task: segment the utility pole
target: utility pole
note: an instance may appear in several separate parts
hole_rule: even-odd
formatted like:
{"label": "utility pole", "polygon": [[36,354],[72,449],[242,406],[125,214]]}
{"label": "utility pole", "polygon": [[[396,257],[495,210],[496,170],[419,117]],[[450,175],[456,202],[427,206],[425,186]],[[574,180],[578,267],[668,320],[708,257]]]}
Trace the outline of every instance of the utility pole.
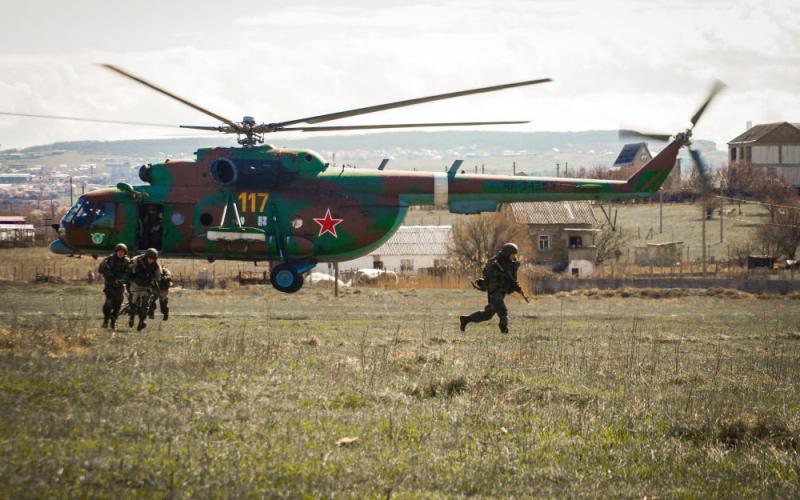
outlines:
{"label": "utility pole", "polygon": [[339,266],[338,262],[334,262],[334,287],[335,297],[337,297],[338,299],[339,293],[339,285],[338,287],[339,279]]}
{"label": "utility pole", "polygon": [[556,177],[560,177],[560,163],[556,163],[556,171],[557,169],[556,175],[557,173]]}
{"label": "utility pole", "polygon": [[704,279],[707,275],[707,258],[706,235],[706,199],[703,195],[702,202],[702,276]]}
{"label": "utility pole", "polygon": [[568,177],[568,162],[565,162],[564,176],[567,177]]}
{"label": "utility pole", "polygon": [[73,181],[72,176],[69,177],[70,191],[70,206],[74,205],[73,204]]}
{"label": "utility pole", "polygon": [[720,214],[720,243],[724,242],[723,241],[724,235],[724,224],[723,220],[724,208],[724,200],[721,201],[719,216]]}
{"label": "utility pole", "polygon": [[512,162],[512,171],[514,176],[516,176],[516,161]]}
{"label": "utility pole", "polygon": [[663,189],[659,189],[659,234],[663,234]]}
{"label": "utility pole", "polygon": [[485,174],[485,164],[482,164],[481,167],[481,174]]}

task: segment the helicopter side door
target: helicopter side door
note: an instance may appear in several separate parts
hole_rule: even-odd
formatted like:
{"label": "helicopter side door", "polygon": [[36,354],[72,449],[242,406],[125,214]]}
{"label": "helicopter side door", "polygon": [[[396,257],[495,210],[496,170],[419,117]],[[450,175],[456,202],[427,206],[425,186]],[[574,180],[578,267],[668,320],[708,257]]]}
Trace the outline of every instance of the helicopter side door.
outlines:
{"label": "helicopter side door", "polygon": [[145,250],[149,248],[154,248],[160,251],[163,245],[163,232],[164,224],[163,218],[164,206],[160,204],[150,203],[144,203],[139,206],[139,211],[137,221],[137,248],[140,250]]}

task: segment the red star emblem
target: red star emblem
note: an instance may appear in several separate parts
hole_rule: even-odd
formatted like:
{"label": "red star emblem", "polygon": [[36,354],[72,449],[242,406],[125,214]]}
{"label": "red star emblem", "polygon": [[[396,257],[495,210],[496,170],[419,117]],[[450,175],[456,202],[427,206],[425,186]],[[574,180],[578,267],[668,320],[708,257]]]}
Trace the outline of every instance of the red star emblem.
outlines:
{"label": "red star emblem", "polygon": [[331,233],[334,237],[338,238],[336,230],[337,225],[343,222],[343,219],[337,219],[332,217],[330,209],[328,207],[324,218],[314,218],[313,220],[320,225],[320,228],[318,238],[326,233]]}

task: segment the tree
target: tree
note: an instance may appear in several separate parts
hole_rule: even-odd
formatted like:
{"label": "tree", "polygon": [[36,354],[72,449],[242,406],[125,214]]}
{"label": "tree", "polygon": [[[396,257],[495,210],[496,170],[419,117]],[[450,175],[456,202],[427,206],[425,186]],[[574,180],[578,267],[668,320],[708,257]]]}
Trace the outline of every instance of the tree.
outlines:
{"label": "tree", "polygon": [[764,202],[770,214],[770,218],[773,223],[777,223],[777,217],[784,206],[793,206],[797,204],[797,192],[793,186],[777,175],[771,174],[767,171],[768,175],[761,179],[754,187],[753,197],[758,200]]}
{"label": "tree", "polygon": [[505,210],[492,213],[483,213],[462,218],[453,225],[453,236],[448,249],[451,259],[456,267],[473,274],[479,273],[487,261],[496,254],[504,243],[513,242],[518,245],[522,256],[531,255],[532,245],[526,224],[517,223],[510,211]]}
{"label": "tree", "polygon": [[739,163],[734,163],[720,169],[716,175],[720,190],[723,195],[731,197],[743,197],[752,195],[754,188],[766,174],[763,168],[749,164]]}
{"label": "tree", "polygon": [[725,195],[733,197],[750,197],[755,200],[765,203],[770,215],[771,222],[775,223],[777,213],[781,206],[797,204],[797,193],[795,188],[771,169],[748,163],[734,163],[722,169],[718,176],[721,192]]}
{"label": "tree", "polygon": [[595,165],[588,173],[588,177],[594,179],[601,179],[606,180],[611,179],[620,180],[619,170],[612,171],[608,166],[604,165]]}
{"label": "tree", "polygon": [[793,260],[796,258],[797,250],[800,245],[800,205],[793,208],[786,206],[776,208],[774,218],[772,222],[763,224],[757,228],[756,235],[757,239],[761,245],[764,253],[778,258],[783,257]]}
{"label": "tree", "polygon": [[631,236],[621,230],[614,230],[611,225],[606,223],[601,225],[600,231],[595,238],[596,255],[595,256],[595,265],[598,265],[609,260],[619,258],[622,254],[622,249],[626,246]]}

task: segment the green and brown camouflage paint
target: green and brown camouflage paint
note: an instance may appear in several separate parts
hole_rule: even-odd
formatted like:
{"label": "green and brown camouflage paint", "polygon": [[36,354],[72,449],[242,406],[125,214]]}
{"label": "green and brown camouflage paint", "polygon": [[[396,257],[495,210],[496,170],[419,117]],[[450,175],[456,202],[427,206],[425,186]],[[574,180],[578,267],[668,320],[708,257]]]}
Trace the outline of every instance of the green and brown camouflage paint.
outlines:
{"label": "green and brown camouflage paint", "polygon": [[[353,170],[329,167],[317,153],[305,150],[275,148],[269,145],[247,148],[210,148],[197,151],[195,161],[169,161],[149,166],[148,185],[135,186],[133,193],[118,189],[104,189],[85,194],[78,203],[116,203],[115,219],[108,237],[93,237],[92,221],[81,228],[62,220],[59,239],[51,247],[54,252],[97,255],[106,253],[120,241],[135,250],[137,215],[139,203],[162,205],[164,225],[162,255],[172,257],[316,263],[350,260],[367,254],[384,243],[398,229],[411,205],[436,205],[456,213],[473,213],[496,210],[499,203],[526,201],[593,200],[645,197],[657,191],[672,169],[682,143],[676,139],[627,181],[563,178],[524,177],[446,173]],[[263,230],[264,237],[258,240],[210,241],[207,232],[222,224],[222,217],[229,200],[235,200],[241,216],[241,226]],[[211,162],[222,158],[234,161],[241,175],[237,182],[225,186],[215,181],[210,171]],[[270,176],[259,176],[255,167],[268,164]]]}

